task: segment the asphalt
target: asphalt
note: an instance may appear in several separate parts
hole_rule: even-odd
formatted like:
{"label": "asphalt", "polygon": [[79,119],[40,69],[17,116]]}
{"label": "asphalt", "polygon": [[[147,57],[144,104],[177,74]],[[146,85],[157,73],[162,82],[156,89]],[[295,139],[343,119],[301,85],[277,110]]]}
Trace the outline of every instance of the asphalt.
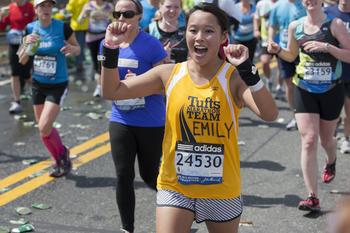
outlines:
{"label": "asphalt", "polygon": [[[296,207],[299,201],[307,196],[300,167],[300,139],[297,131],[286,131],[284,125],[292,116],[285,102],[277,101],[279,112],[278,121],[271,123],[262,122],[247,110],[243,110],[239,121],[240,125],[242,195],[244,203],[244,211],[241,219],[242,223],[239,232],[246,233],[282,233],[287,232],[300,233],[307,232],[311,233],[326,232],[328,215],[333,209],[337,200],[350,192],[350,182],[348,170],[350,166],[350,156],[338,153],[337,176],[331,184],[323,184],[319,178],[319,193],[322,211],[316,214],[298,211]],[[48,233],[119,233],[120,223],[115,197],[115,172],[110,152],[82,165],[65,178],[53,180],[0,207],[0,226],[15,227],[8,221],[20,218],[15,212],[15,208],[21,206],[29,207],[34,203],[44,203],[53,206],[47,210],[32,209],[32,214],[25,216],[35,227],[35,232]],[[27,119],[17,120],[7,112],[11,100],[9,84],[0,87],[0,184],[6,177],[29,167],[21,162],[32,158],[41,161],[48,159],[48,154],[41,143],[36,128],[24,126],[23,122],[34,121],[30,101],[23,101]],[[107,131],[108,127],[108,119],[104,116],[110,108],[110,102],[91,98],[94,84],[86,74],[71,77],[70,91],[64,105],[68,110],[62,111],[57,120],[61,124],[60,133],[64,133],[63,142],[72,148]],[[155,233],[155,193],[146,187],[139,176],[136,165],[136,173],[135,188],[136,194],[135,233]],[[207,232],[204,224],[193,224],[191,232]],[[324,151],[319,147],[319,173],[324,165]],[[8,191],[28,182],[30,177],[10,186]],[[95,120],[88,117],[89,112],[97,112],[103,118]],[[85,77],[87,81],[77,82],[73,79]],[[5,81],[9,77],[3,76],[0,81]],[[75,128],[79,124],[88,128]],[[337,189],[337,195],[330,192]]]}

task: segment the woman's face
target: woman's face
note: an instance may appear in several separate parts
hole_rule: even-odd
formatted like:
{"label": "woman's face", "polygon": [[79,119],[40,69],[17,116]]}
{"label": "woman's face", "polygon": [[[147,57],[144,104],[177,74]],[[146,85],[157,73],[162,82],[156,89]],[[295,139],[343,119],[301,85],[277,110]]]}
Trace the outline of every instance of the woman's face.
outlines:
{"label": "woman's face", "polygon": [[159,10],[163,18],[167,21],[173,21],[177,20],[181,12],[181,0],[165,0],[163,4],[161,4]]}
{"label": "woman's face", "polygon": [[52,11],[54,3],[51,1],[46,1],[40,4],[36,7],[36,13],[40,21],[41,20],[51,20],[52,15]]}
{"label": "woman's face", "polygon": [[319,10],[322,9],[322,1],[320,0],[302,0],[302,2],[304,6],[307,11],[311,11],[317,9]]}
{"label": "woman's face", "polygon": [[217,18],[213,14],[199,10],[197,10],[191,14],[189,18],[187,27],[186,34],[187,45],[189,50],[189,54],[193,61],[200,65],[204,65],[212,61],[214,57],[217,57],[220,45],[225,42],[226,38],[226,32],[223,32],[219,24]]}
{"label": "woman's face", "polygon": [[120,0],[116,3],[115,10],[116,12],[123,13],[128,12],[128,13],[132,12],[135,13],[133,17],[132,18],[128,18],[124,16],[128,14],[121,14],[119,18],[115,19],[120,22],[124,22],[128,24],[130,24],[137,28],[138,26],[139,21],[142,15],[137,12],[137,10],[136,6],[132,1],[128,0]]}

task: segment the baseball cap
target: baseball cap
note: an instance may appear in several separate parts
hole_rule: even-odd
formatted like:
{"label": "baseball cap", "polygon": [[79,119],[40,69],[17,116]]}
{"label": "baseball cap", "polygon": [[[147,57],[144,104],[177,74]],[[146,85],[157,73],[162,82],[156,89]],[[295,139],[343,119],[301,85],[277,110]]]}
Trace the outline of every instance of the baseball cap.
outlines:
{"label": "baseball cap", "polygon": [[44,2],[49,1],[54,2],[52,3],[56,4],[56,0],[34,0],[34,7],[35,7]]}

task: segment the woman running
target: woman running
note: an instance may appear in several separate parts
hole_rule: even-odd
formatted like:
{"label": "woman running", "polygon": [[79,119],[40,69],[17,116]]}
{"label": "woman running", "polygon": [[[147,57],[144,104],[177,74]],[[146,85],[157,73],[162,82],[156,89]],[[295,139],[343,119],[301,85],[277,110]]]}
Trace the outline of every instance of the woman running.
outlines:
{"label": "woman running", "polygon": [[19,59],[22,64],[26,64],[31,56],[33,56],[33,82],[32,91],[33,105],[35,117],[38,124],[40,135],[43,143],[54,159],[55,163],[49,176],[56,177],[60,177],[67,174],[71,169],[71,162],[69,156],[69,149],[64,146],[57,130],[52,126],[60,111],[60,108],[67,93],[68,79],[66,56],[77,55],[80,53],[80,48],[77,42],[74,34],[70,26],[58,20],[52,19],[52,9],[56,1],[52,0],[34,0],[34,7],[39,19],[27,25],[27,35],[24,39],[24,45],[20,52]]}
{"label": "woman running", "polygon": [[[111,149],[117,177],[116,192],[116,199],[121,219],[122,229],[126,232],[134,232],[135,193],[134,187],[135,171],[135,160],[137,159],[141,177],[147,186],[155,190],[159,171],[160,158],[162,154],[162,142],[164,133],[165,115],[165,108],[164,97],[160,91],[141,98],[127,98],[123,100],[118,100],[114,99],[112,103],[112,111],[110,119],[109,129]],[[139,28],[139,22],[142,16],[143,8],[138,0],[118,0],[115,6],[115,10],[113,16],[118,24],[126,24],[131,26],[130,36],[118,44],[120,48],[120,55],[113,58],[118,60],[118,78],[129,80],[138,79],[136,76],[144,73],[153,67],[163,63],[167,55],[160,41]]]}
{"label": "woman running", "polygon": [[340,113],[344,103],[344,90],[341,81],[341,61],[350,63],[350,36],[343,22],[339,18],[332,19],[323,12],[321,0],[303,0],[302,2],[307,11],[307,16],[301,18],[291,23],[288,29],[288,44],[286,49],[282,48],[274,42],[270,42],[268,46],[268,51],[277,55],[284,60],[291,62],[299,55],[300,61],[296,70],[297,76],[293,77],[294,89],[294,110],[299,132],[301,136],[301,165],[305,184],[309,196],[304,200],[300,201],[298,208],[301,210],[314,211],[320,211],[320,203],[318,198],[317,181],[318,166],[317,163],[317,146],[319,137],[322,146],[326,153],[326,163],[322,175],[322,181],[327,184],[334,179],[336,171],[336,152],[337,146],[334,134]]}
{"label": "woman running", "polygon": [[[121,51],[122,41],[127,40],[132,33],[134,26],[125,22],[114,22],[107,29],[103,51],[104,60],[102,66],[102,95],[109,100],[126,99],[149,95],[165,91],[167,102],[166,120],[162,160],[157,187],[158,191],[157,196],[156,233],[189,233],[193,220],[200,222],[205,221],[209,232],[237,232],[240,216],[242,212],[239,153],[238,146],[238,117],[241,107],[246,106],[262,119],[272,121],[277,117],[277,108],[269,92],[265,87],[256,70],[248,58],[248,49],[241,45],[228,45],[224,50],[229,63],[219,58],[218,54],[220,47],[226,40],[228,32],[228,21],[225,13],[213,4],[201,3],[190,11],[187,24],[186,38],[190,59],[182,63],[161,65],[139,76],[121,81],[117,67],[119,60],[115,58]],[[238,68],[239,74],[233,64]]]}

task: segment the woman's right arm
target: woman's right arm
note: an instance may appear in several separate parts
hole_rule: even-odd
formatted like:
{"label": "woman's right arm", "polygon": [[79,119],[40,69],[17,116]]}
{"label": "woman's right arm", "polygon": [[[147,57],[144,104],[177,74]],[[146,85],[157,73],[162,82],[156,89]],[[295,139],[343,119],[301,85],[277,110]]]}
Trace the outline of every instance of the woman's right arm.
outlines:
{"label": "woman's right arm", "polygon": [[158,93],[163,90],[166,83],[171,74],[174,65],[170,64],[157,66],[148,71],[147,72],[136,77],[124,80],[120,80],[119,73],[117,66],[119,50],[119,46],[122,42],[127,40],[130,35],[130,31],[132,30],[132,26],[125,23],[117,22],[113,22],[108,27],[106,31],[105,42],[102,49],[102,71],[101,75],[102,95],[105,99],[113,100],[122,99],[127,99],[145,96]]}
{"label": "woman's right arm", "polygon": [[120,80],[119,73],[118,69],[112,68],[114,69],[107,68],[102,66],[101,82],[102,86],[102,96],[106,99],[110,100],[127,99],[146,96],[159,93],[163,90],[166,83],[171,74],[174,64],[167,64],[165,65],[160,65],[153,68],[145,73],[129,79]]}
{"label": "woman's right arm", "polygon": [[288,41],[287,48],[282,48],[276,43],[272,41],[269,42],[268,47],[268,52],[272,54],[275,54],[282,59],[289,62],[293,62],[297,57],[299,53],[299,46],[294,36],[294,32],[297,25],[297,21],[294,21],[289,25],[288,30]]}
{"label": "woman's right arm", "polygon": [[17,52],[19,59],[19,63],[23,65],[24,65],[29,61],[29,57],[31,57],[26,53],[26,49],[28,45],[32,43],[36,43],[39,38],[38,36],[31,34],[29,34],[23,38],[23,43],[20,47],[18,53]]}

